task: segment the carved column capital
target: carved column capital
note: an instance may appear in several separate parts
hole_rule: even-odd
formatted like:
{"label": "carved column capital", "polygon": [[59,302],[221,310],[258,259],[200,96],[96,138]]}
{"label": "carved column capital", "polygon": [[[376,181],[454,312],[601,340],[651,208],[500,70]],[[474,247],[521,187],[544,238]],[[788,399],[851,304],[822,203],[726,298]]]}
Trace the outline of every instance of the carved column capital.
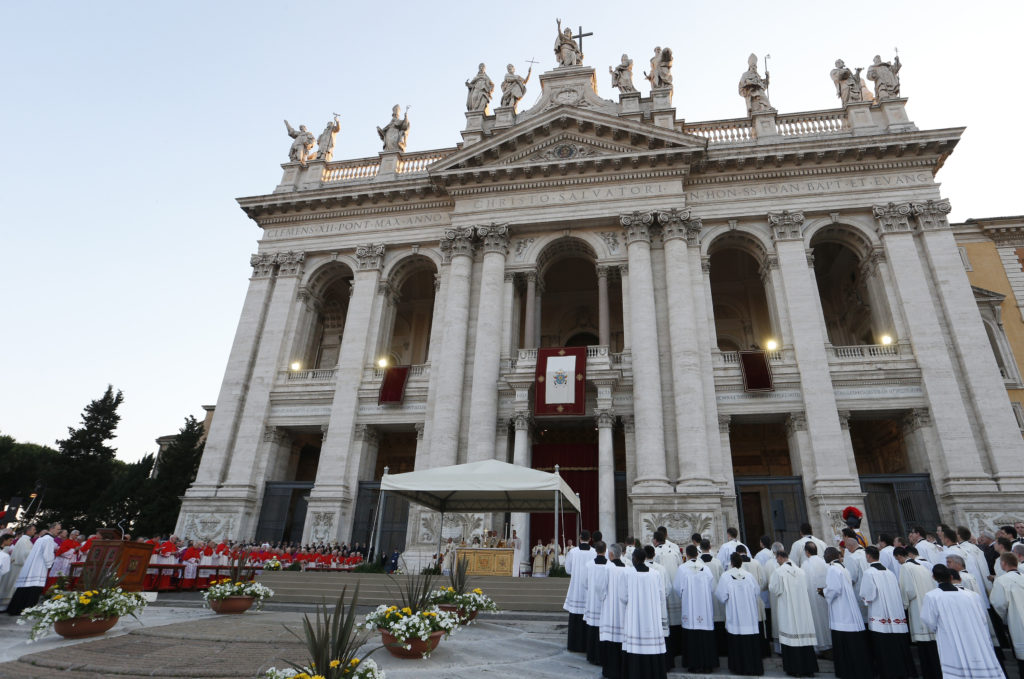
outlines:
{"label": "carved column capital", "polygon": [[873,215],[878,222],[877,233],[882,236],[892,233],[910,232],[909,218],[913,212],[910,203],[897,203],[891,202],[884,205],[874,205],[872,209]]}
{"label": "carved column capital", "polygon": [[253,254],[250,259],[250,265],[253,269],[253,273],[252,278],[268,278],[272,276],[275,264],[275,255],[263,253],[265,254]]}
{"label": "carved column capital", "polygon": [[930,231],[946,229],[950,228],[947,216],[951,210],[950,202],[946,199],[937,200],[929,200],[923,203],[911,203],[912,212],[917,219],[917,229],[920,231]]}
{"label": "carved column capital", "polygon": [[400,295],[397,289],[387,280],[379,280],[377,284],[377,293],[384,297],[385,304],[396,305],[400,299]]}
{"label": "carved column capital", "polygon": [[662,240],[666,241],[674,239],[684,239],[688,245],[697,245],[700,231],[702,227],[702,221],[699,217],[691,218],[691,212],[689,208],[670,208],[672,209],[657,212],[657,219],[662,228]]}
{"label": "carved column capital", "polygon": [[630,415],[625,415],[621,417],[625,434],[635,434],[635,420],[634,416]]}
{"label": "carved column capital", "polygon": [[628,246],[636,242],[643,242],[650,243],[651,239],[650,234],[650,228],[654,222],[654,214],[651,212],[644,212],[636,211],[632,213],[620,216],[620,224],[624,227],[626,235],[625,239]]}
{"label": "carved column capital", "polygon": [[595,423],[598,428],[611,428],[614,424],[616,416],[613,410],[609,409],[601,409],[599,410],[595,410],[594,419],[595,417]]}
{"label": "carved column capital", "polygon": [[902,419],[902,423],[905,428],[910,431],[915,431],[923,427],[929,426],[933,423],[929,408],[916,408],[910,410],[905,413]]}
{"label": "carved column capital", "polygon": [[301,275],[305,258],[305,252],[297,251],[289,251],[276,254],[276,261],[278,265],[278,276],[297,276]]}
{"label": "carved column capital", "polygon": [[476,235],[481,241],[483,250],[485,254],[495,252],[505,257],[508,253],[509,229],[508,224],[493,224],[476,227]]}
{"label": "carved column capital", "polygon": [[263,441],[268,443],[283,444],[287,443],[290,439],[286,430],[278,427],[270,426],[264,427]]}
{"label": "carved column capital", "polygon": [[726,434],[730,433],[732,416],[728,414],[719,414],[718,416],[719,432],[722,434]]}
{"label": "carved column capital", "polygon": [[362,424],[357,424],[354,429],[354,439],[357,441],[361,441],[371,445],[377,444],[379,439],[375,428]]}
{"label": "carved column capital", "polygon": [[355,254],[357,261],[359,270],[378,270],[382,268],[385,251],[385,245],[377,243],[357,246]]}
{"label": "carved column capital", "polygon": [[474,235],[474,229],[471,227],[454,227],[445,230],[444,234],[440,242],[440,246],[445,264],[450,262],[456,256],[467,256],[472,258],[475,252]]}
{"label": "carved column capital", "polygon": [[529,431],[532,421],[528,412],[522,411],[517,411],[512,418],[514,426],[517,431]]}
{"label": "carved column capital", "polygon": [[772,232],[772,238],[774,242],[796,240],[802,240],[802,226],[804,222],[804,215],[802,211],[794,211],[784,210],[780,212],[772,212],[768,213],[769,224]]}
{"label": "carved column capital", "polygon": [[839,420],[842,430],[849,430],[849,425],[851,413],[849,410],[839,410],[838,413]]}
{"label": "carved column capital", "polygon": [[787,436],[791,436],[796,432],[807,430],[806,414],[802,411],[790,413],[786,420],[785,424]]}
{"label": "carved column capital", "polygon": [[423,439],[425,426],[425,422],[418,422],[413,424],[416,434],[416,441],[422,441]]}
{"label": "carved column capital", "polygon": [[606,265],[596,265],[596,274],[599,279],[607,279],[611,270],[613,267]]}
{"label": "carved column capital", "polygon": [[329,424],[321,424],[322,442],[326,442],[327,437],[329,429]]}

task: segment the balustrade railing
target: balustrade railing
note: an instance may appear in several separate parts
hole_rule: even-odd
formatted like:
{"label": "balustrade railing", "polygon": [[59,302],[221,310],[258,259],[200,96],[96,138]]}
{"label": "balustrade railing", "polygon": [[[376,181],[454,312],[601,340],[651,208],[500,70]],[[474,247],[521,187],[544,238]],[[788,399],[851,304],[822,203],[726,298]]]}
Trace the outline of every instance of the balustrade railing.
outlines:
{"label": "balustrade railing", "polygon": [[[727,365],[739,365],[739,352],[735,351],[729,351],[720,353],[722,362]],[[782,350],[766,351],[769,362],[782,362],[784,359],[784,355]]]}
{"label": "balustrade railing", "polygon": [[373,178],[377,175],[380,165],[380,159],[359,159],[355,160],[333,163],[325,167],[323,171],[322,182],[327,183]]}
{"label": "balustrade railing", "polygon": [[402,156],[397,163],[396,174],[403,174],[419,172],[426,170],[430,165],[443,159],[455,152],[455,148],[441,151],[433,151]]}
{"label": "balustrade railing", "polygon": [[876,358],[898,357],[900,354],[899,345],[895,344],[885,345],[881,344],[875,345],[832,346],[831,351],[833,358],[840,360],[852,360]]}
{"label": "balustrade railing", "polygon": [[[409,380],[422,377],[429,374],[430,363],[420,364],[411,365],[408,377]],[[386,368],[382,368],[374,366],[367,369],[368,376],[363,379],[379,380],[383,379]]]}
{"label": "balustrade railing", "polygon": [[805,136],[843,132],[849,129],[848,121],[845,110],[834,110],[781,115],[777,117],[778,133],[783,136]]}
{"label": "balustrade railing", "polygon": [[710,144],[748,141],[752,139],[752,123],[749,118],[683,124],[683,133],[706,137]]}
{"label": "balustrade railing", "polygon": [[291,370],[286,372],[286,376],[287,381],[332,381],[335,377],[336,369],[332,368],[330,369]]}

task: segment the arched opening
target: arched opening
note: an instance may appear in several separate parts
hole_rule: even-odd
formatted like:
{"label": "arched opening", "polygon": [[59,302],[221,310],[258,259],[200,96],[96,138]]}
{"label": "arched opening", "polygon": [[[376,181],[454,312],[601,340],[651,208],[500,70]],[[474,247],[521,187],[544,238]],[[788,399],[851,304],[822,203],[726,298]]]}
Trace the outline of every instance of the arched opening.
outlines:
{"label": "arched opening", "polygon": [[294,359],[302,369],[333,369],[338,362],[352,287],[352,272],[345,264],[333,263],[323,267],[312,276],[306,287],[307,322],[304,336],[299,337]]}
{"label": "arched opening", "polygon": [[770,340],[778,341],[772,322],[762,277],[760,261],[747,248],[735,244],[727,240],[710,252],[710,283],[718,349],[722,351],[732,351],[765,348]]}
{"label": "arched opening", "polygon": [[389,309],[390,317],[390,329],[385,325],[387,340],[381,345],[392,364],[421,364],[429,361],[429,349],[435,299],[435,284],[436,266],[427,257],[415,256],[400,265],[390,277],[391,288],[394,293]]}

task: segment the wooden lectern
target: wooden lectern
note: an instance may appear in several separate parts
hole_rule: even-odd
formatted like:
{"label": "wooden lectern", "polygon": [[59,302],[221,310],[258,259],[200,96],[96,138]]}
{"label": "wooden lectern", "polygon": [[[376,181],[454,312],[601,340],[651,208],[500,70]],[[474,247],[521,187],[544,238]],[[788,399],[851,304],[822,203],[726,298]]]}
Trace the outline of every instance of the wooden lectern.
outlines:
{"label": "wooden lectern", "polygon": [[113,570],[121,579],[120,585],[123,590],[135,592],[142,591],[147,569],[154,546],[150,544],[106,539],[108,540],[94,540],[88,554],[78,582],[83,582],[107,569]]}

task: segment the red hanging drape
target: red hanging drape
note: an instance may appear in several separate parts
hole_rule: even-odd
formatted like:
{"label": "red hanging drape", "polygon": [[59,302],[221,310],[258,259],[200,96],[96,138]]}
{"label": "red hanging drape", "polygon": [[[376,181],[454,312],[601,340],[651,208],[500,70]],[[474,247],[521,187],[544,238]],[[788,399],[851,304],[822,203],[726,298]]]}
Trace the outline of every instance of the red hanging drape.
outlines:
{"label": "red hanging drape", "polygon": [[[575,492],[579,493],[582,513],[582,528],[593,531],[597,526],[598,509],[597,504],[598,480],[597,464],[598,458],[598,448],[596,444],[534,444],[533,449],[533,468],[553,472],[556,464],[560,466],[559,472],[561,476]],[[531,515],[530,534],[531,544],[536,544],[537,539],[542,539],[546,545],[553,535],[554,525],[554,512],[549,513],[535,513]],[[572,539],[577,545],[579,541],[576,529],[576,514],[572,512],[564,512],[560,522],[564,527],[565,539]]]}

